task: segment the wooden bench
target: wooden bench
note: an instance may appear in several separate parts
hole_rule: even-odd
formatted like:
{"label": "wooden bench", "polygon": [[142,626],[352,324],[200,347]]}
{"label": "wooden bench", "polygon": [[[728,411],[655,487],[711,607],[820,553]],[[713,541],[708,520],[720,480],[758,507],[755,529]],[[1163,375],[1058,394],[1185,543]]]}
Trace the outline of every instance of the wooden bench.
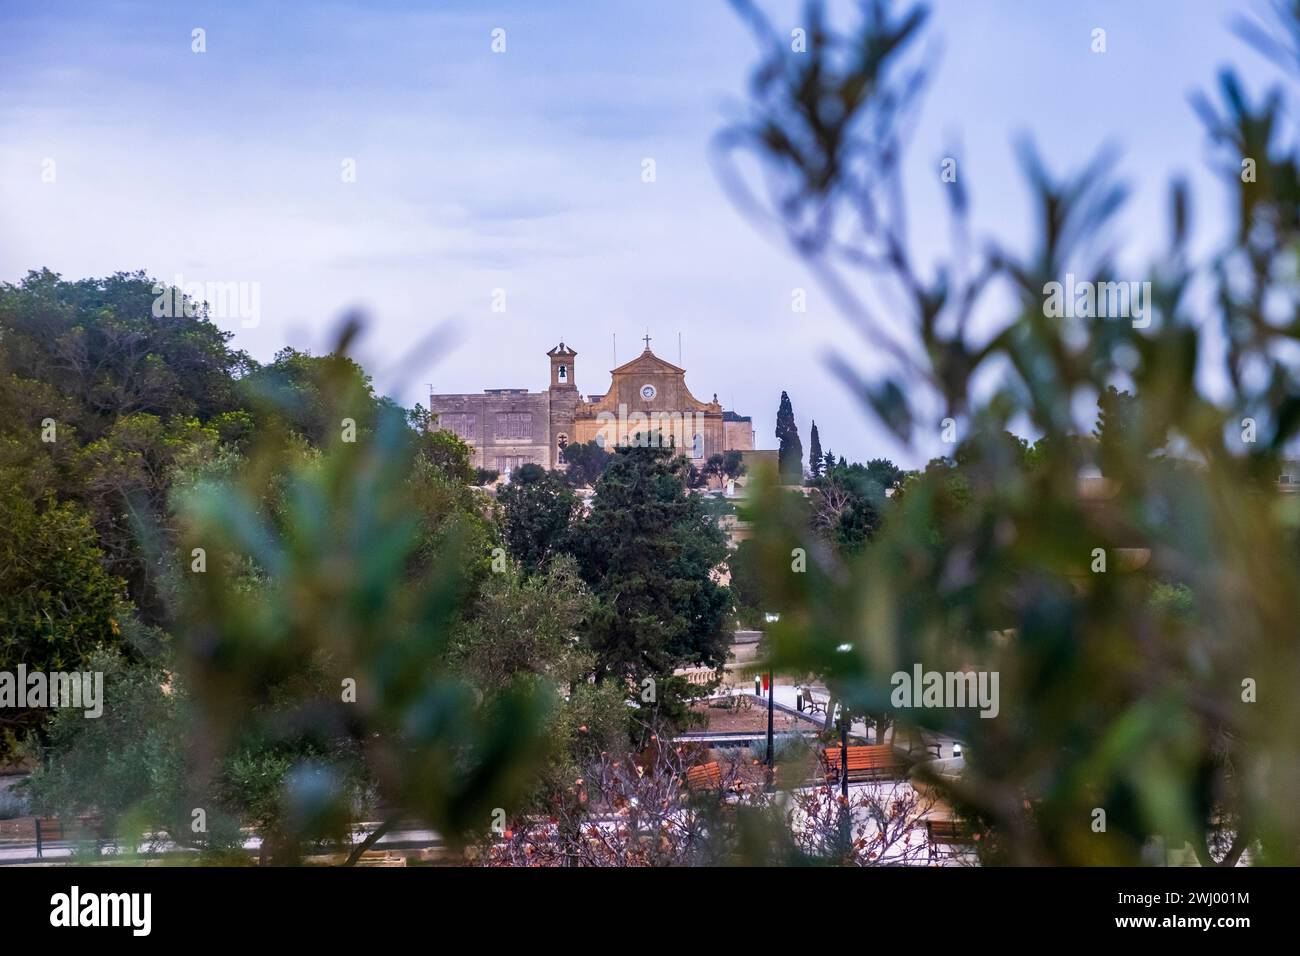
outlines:
{"label": "wooden bench", "polygon": [[[847,774],[850,781],[893,779],[901,777],[906,769],[906,765],[890,744],[880,745],[856,745],[847,747]],[[841,752],[839,747],[824,749],[823,756],[826,768],[826,780],[831,781],[840,779],[840,764]]]}
{"label": "wooden bench", "polygon": [[932,817],[925,820],[929,857],[933,861],[941,855],[940,847],[961,847],[970,846],[975,843],[974,835],[967,823],[960,819],[952,818]]}
{"label": "wooden bench", "polygon": [[689,768],[686,773],[687,788],[692,791],[711,790],[721,790],[723,783],[721,770],[718,762],[715,761]]}
{"label": "wooden bench", "polygon": [[34,824],[34,834],[38,859],[43,857],[43,851],[49,845],[55,843],[83,843],[92,842],[97,845],[102,839],[102,821],[93,817],[79,817],[69,821],[53,818],[36,818]]}

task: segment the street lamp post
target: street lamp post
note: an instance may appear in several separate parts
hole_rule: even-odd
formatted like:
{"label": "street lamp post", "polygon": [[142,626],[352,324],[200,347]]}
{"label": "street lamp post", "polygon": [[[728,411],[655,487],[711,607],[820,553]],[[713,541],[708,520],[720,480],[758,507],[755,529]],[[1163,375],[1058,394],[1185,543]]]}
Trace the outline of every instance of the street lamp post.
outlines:
{"label": "street lamp post", "polygon": [[840,734],[840,762],[841,770],[840,779],[842,800],[840,814],[841,841],[843,851],[847,857],[850,841],[851,829],[850,810],[848,800],[848,739],[849,719],[847,710],[841,705]]}
{"label": "street lamp post", "polygon": [[[775,689],[774,672],[769,665],[768,678],[767,749],[766,754],[767,771],[767,790],[773,789],[774,781],[774,695]],[[764,616],[767,623],[771,624],[779,621],[779,614],[769,612]],[[770,656],[771,651],[769,646],[768,652]]]}
{"label": "street lamp post", "polygon": [[774,674],[769,668],[768,683],[767,745],[767,762],[770,776],[774,763]]}
{"label": "street lamp post", "polygon": [[[841,793],[840,830],[842,851],[847,858],[851,837],[851,814],[848,801],[849,784],[848,771],[848,735],[851,719],[845,705],[842,701],[839,708],[840,744],[840,787]],[[840,644],[836,650],[841,653],[848,653],[852,651],[852,644]]]}
{"label": "street lamp post", "polygon": [[843,712],[840,723],[841,751],[841,795],[847,799],[848,795],[848,735],[848,728],[849,722],[847,714]]}

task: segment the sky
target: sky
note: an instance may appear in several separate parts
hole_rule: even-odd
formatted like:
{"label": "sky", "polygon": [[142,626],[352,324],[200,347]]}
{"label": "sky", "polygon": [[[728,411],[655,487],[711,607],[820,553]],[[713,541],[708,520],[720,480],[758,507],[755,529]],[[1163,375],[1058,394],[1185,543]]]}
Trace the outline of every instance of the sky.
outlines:
{"label": "sky", "polygon": [[[548,385],[547,351],[561,340],[578,351],[574,378],[584,393],[604,393],[611,368],[638,355],[645,333],[662,358],[683,364],[695,395],[753,417],[759,447],[772,448],[780,391],[789,392],[804,443],[815,418],[823,446],[858,461],[882,455],[915,466],[929,453],[899,447],[826,369],[831,353],[871,372],[883,366],[794,254],[739,211],[720,185],[711,143],[740,107],[759,51],[746,27],[724,0],[568,0],[297,3],[0,1],[0,282],[46,266],[70,279],[139,270],[166,281],[238,283],[259,294],[257,323],[236,313],[215,318],[238,346],[264,362],[283,346],[327,352],[343,313],[363,309],[368,328],[357,353],[381,389],[409,406],[428,393]],[[1257,95],[1275,74],[1231,29],[1233,17],[1262,5],[1242,0],[935,0],[926,49],[933,76],[905,156],[912,242],[923,262],[937,256],[947,239],[938,163],[953,154],[971,192],[975,232],[1024,249],[1032,233],[1013,144],[1030,133],[1054,172],[1076,169],[1106,141],[1121,147],[1121,175],[1134,191],[1118,232],[1126,256],[1141,262],[1164,243],[1166,181],[1186,175],[1196,195],[1194,226],[1202,249],[1226,228],[1229,208],[1188,93],[1211,88],[1220,67],[1235,65]],[[763,8],[785,31],[800,25],[802,4],[769,2]],[[439,328],[455,334],[432,350],[420,347]],[[791,311],[792,291],[807,289],[807,312]],[[1106,29],[1106,53],[1092,53],[1092,30]],[[505,52],[493,52],[493,30],[504,30]],[[205,53],[193,52],[195,28],[204,31]],[[654,159],[654,182],[643,181],[644,160]]]}

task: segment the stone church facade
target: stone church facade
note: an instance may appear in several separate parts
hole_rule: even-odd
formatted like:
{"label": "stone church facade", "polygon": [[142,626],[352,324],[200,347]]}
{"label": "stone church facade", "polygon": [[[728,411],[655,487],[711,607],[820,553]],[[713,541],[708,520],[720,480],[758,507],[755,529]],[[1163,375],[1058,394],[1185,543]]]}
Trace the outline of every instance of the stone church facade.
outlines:
{"label": "stone church facade", "polygon": [[679,449],[698,466],[714,454],[730,450],[751,451],[754,447],[752,419],[722,408],[715,393],[709,403],[698,400],[686,386],[684,370],[652,354],[647,335],[645,350],[636,358],[612,370],[610,387],[605,393],[585,396],[577,390],[575,367],[577,352],[562,343],[548,352],[550,383],[546,391],[534,392],[519,388],[487,389],[483,393],[430,395],[430,407],[438,428],[453,432],[471,445],[474,467],[498,470],[503,475],[528,462],[551,468],[564,468],[559,454],[570,442],[583,443],[594,440],[606,447],[657,440]]}

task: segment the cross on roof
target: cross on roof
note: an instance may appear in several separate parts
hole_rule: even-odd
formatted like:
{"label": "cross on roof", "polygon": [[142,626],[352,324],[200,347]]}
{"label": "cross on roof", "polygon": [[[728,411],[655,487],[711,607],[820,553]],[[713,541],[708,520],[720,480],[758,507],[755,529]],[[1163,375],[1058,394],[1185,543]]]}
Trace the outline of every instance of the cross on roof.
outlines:
{"label": "cross on roof", "polygon": [[643,338],[645,342],[646,347],[646,351],[650,351],[650,345],[649,345],[651,338],[648,334],[648,330],[647,333]]}

